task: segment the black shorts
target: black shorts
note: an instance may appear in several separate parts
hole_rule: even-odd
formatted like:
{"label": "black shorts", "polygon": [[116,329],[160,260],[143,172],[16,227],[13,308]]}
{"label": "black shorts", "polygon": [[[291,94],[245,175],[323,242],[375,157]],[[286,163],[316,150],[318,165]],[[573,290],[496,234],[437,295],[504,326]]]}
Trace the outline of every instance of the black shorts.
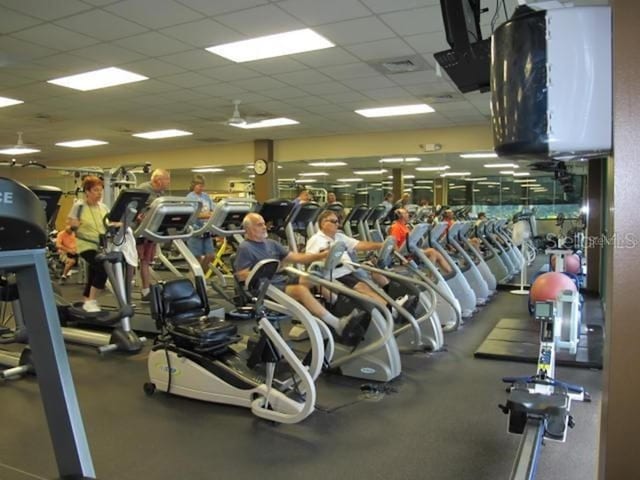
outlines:
{"label": "black shorts", "polygon": [[73,259],[77,259],[79,255],[76,253],[68,253],[66,254],[67,258]]}
{"label": "black shorts", "polygon": [[348,274],[335,279],[347,287],[353,289],[357,284],[363,282],[361,281],[363,280],[353,273]]}

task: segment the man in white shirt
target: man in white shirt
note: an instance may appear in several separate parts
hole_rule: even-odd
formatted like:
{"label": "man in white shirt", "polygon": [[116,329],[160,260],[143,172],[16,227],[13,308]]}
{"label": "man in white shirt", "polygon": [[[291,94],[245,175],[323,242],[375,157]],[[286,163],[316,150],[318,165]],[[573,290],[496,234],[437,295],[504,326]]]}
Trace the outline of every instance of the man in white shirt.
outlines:
{"label": "man in white shirt", "polygon": [[[359,241],[348,236],[338,231],[339,221],[335,212],[327,210],[319,214],[318,221],[319,231],[312,236],[308,241],[306,245],[306,253],[318,253],[327,250],[335,243],[339,241],[344,243],[349,251],[366,251],[380,249],[383,244],[379,242]],[[346,264],[352,259],[346,251],[342,258],[344,263],[333,270],[331,278],[360,293],[368,296],[385,305],[387,301],[381,297],[357,276],[354,273],[354,268]],[[383,276],[381,281],[386,282]]]}

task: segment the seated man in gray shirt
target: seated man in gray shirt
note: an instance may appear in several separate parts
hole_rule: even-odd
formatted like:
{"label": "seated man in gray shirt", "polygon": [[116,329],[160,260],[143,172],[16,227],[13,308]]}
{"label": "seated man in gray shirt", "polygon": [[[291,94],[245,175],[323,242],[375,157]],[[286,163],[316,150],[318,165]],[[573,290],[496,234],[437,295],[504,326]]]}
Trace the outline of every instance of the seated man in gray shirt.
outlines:
{"label": "seated man in gray shirt", "polygon": [[[240,244],[234,264],[235,275],[238,280],[244,283],[250,271],[259,261],[267,259],[274,259],[284,263],[295,263],[308,264],[326,258],[328,252],[314,253],[304,253],[290,252],[287,248],[275,241],[267,238],[267,230],[265,222],[262,216],[256,213],[248,213],[243,220],[243,227],[245,231],[245,241]],[[355,345],[364,336],[368,318],[365,312],[355,310],[350,314],[341,318],[336,317],[325,309],[312,294],[307,286],[296,282],[297,278],[288,280],[284,277],[280,277],[281,286],[276,280],[271,284],[282,287],[287,294],[304,305],[313,315],[322,320],[338,334],[342,343],[349,345]]]}

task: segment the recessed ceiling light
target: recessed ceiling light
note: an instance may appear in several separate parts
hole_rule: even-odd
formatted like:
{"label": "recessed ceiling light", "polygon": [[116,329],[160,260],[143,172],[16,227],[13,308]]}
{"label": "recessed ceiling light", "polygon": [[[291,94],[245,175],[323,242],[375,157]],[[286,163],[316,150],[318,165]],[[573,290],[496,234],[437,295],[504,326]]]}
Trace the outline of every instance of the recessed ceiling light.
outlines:
{"label": "recessed ceiling light", "polygon": [[236,124],[231,124],[230,126],[238,128],[247,129],[265,128],[272,127],[291,125],[299,124],[298,121],[282,117],[277,118],[268,119],[257,122],[252,123]]}
{"label": "recessed ceiling light", "polygon": [[500,182],[494,181],[481,181],[477,183],[480,185],[500,185]]}
{"label": "recessed ceiling light", "polygon": [[513,182],[518,183],[533,183],[537,182],[537,180],[532,178],[533,179],[517,179],[513,180]]}
{"label": "recessed ceiling light", "polygon": [[336,161],[334,162],[315,162],[309,163],[310,166],[315,167],[325,167],[344,166],[348,164],[345,162],[340,161]]}
{"label": "recessed ceiling light", "polygon": [[387,169],[379,169],[377,170],[354,170],[353,173],[357,175],[375,175],[387,173]]}
{"label": "recessed ceiling light", "polygon": [[302,176],[308,177],[319,176],[329,176],[329,173],[325,172],[309,172],[307,173],[300,173],[297,175]]}
{"label": "recessed ceiling light", "polygon": [[108,144],[109,142],[90,139],[83,139],[81,140],[69,141],[56,143],[55,145],[57,146],[73,148],[80,148],[96,146]]}
{"label": "recessed ceiling light", "polygon": [[420,162],[421,160],[421,158],[417,157],[407,157],[404,159],[405,163],[413,163]]}
{"label": "recessed ceiling light", "polygon": [[530,174],[530,172],[516,172],[512,175],[517,176],[529,176]]}
{"label": "recessed ceiling light", "polygon": [[472,174],[469,172],[448,172],[440,175],[441,177],[460,176],[464,176]]}
{"label": "recessed ceiling light", "polygon": [[403,179],[414,179],[415,177],[415,175],[403,175]]}
{"label": "recessed ceiling light", "polygon": [[470,159],[477,158],[496,158],[499,156],[495,153],[487,152],[485,153],[474,153],[460,154],[461,159],[462,158]]}
{"label": "recessed ceiling light", "polygon": [[416,167],[415,170],[418,171],[424,172],[435,171],[440,171],[450,169],[450,166],[441,166],[439,167]]}
{"label": "recessed ceiling light", "polygon": [[363,109],[355,110],[355,113],[368,118],[373,118],[395,116],[410,115],[430,113],[434,112],[435,110],[427,104],[414,104],[412,105],[406,105]]}
{"label": "recessed ceiling light", "polygon": [[491,164],[485,164],[484,167],[487,168],[519,168],[513,163],[495,163]]}
{"label": "recessed ceiling light", "polygon": [[502,175],[513,175],[515,172],[512,170],[502,170],[504,171],[499,171],[499,174]]}
{"label": "recessed ceiling light", "polygon": [[114,67],[110,67],[102,69],[46,81],[49,83],[82,91],[88,91],[146,80],[148,77]]}
{"label": "recessed ceiling light", "polygon": [[336,180],[339,182],[361,182],[364,180],[361,178],[340,178]]}
{"label": "recessed ceiling light", "polygon": [[351,185],[343,184],[335,184],[330,186],[333,188],[349,188],[350,186]]}
{"label": "recessed ceiling light", "polygon": [[391,158],[383,158],[378,161],[381,163],[402,163],[404,162],[404,158],[400,157],[395,157]]}
{"label": "recessed ceiling light", "polygon": [[473,178],[466,178],[464,179],[465,181],[474,182],[484,181],[487,180],[487,177],[477,177]]}
{"label": "recessed ceiling light", "polygon": [[176,137],[192,135],[192,132],[174,129],[166,129],[168,130],[163,130],[144,132],[133,134],[132,136],[141,138],[150,139],[159,139]]}
{"label": "recessed ceiling light", "polygon": [[38,149],[26,147],[11,147],[13,148],[9,148],[0,150],[0,154],[9,155],[22,155],[26,154],[37,153],[41,151]]}
{"label": "recessed ceiling light", "polygon": [[317,181],[317,179],[309,178],[305,178],[301,179],[297,179],[296,178],[295,183],[316,183]]}
{"label": "recessed ceiling light", "polygon": [[1,97],[0,95],[0,108],[19,104],[24,103],[23,101],[10,98],[6,97]]}
{"label": "recessed ceiling light", "polygon": [[334,47],[334,44],[311,29],[301,29],[292,31],[223,44],[206,48],[210,52],[238,63],[282,56]]}
{"label": "recessed ceiling light", "polygon": [[423,184],[432,184],[433,182],[433,180],[416,180],[416,183]]}
{"label": "recessed ceiling light", "polygon": [[214,173],[223,172],[224,170],[223,168],[215,167],[196,167],[198,168],[193,168],[191,171],[195,173]]}
{"label": "recessed ceiling light", "polygon": [[297,179],[293,178],[281,178],[277,181],[282,182],[293,182]]}

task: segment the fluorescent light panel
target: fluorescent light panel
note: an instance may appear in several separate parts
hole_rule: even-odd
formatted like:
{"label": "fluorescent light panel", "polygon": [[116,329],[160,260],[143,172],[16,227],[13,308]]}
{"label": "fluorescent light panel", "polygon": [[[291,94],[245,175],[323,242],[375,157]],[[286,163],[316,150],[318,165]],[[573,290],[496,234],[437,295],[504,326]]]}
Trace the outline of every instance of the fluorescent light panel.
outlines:
{"label": "fluorescent light panel", "polygon": [[228,59],[234,62],[239,63],[282,56],[334,47],[334,44],[311,29],[302,29],[224,44],[205,48],[210,52]]}
{"label": "fluorescent light panel", "polygon": [[424,172],[433,171],[440,171],[450,169],[450,166],[441,166],[439,167],[416,167],[415,170],[418,171]]}
{"label": "fluorescent light panel", "polygon": [[484,167],[487,168],[519,168],[513,163],[494,163],[490,164],[485,164]]}
{"label": "fluorescent light panel", "polygon": [[246,129],[267,128],[272,127],[292,125],[299,124],[299,122],[295,120],[283,117],[268,119],[257,122],[252,123],[236,124],[229,125],[237,128]]}
{"label": "fluorescent light panel", "polygon": [[530,172],[516,172],[512,175],[517,176],[529,176],[530,174]]}
{"label": "fluorescent light panel", "polygon": [[317,179],[309,178],[305,178],[301,179],[297,179],[296,178],[295,183],[316,183],[317,181]]}
{"label": "fluorescent light panel", "polygon": [[24,103],[23,101],[6,97],[4,97],[0,96],[0,108],[6,107],[19,104]]}
{"label": "fluorescent light panel", "polygon": [[297,175],[304,177],[324,176],[329,176],[329,173],[325,172],[308,172],[304,173],[300,173]]}
{"label": "fluorescent light panel", "polygon": [[361,182],[364,180],[361,178],[340,178],[336,180],[339,182]]}
{"label": "fluorescent light panel", "polygon": [[487,158],[496,158],[499,156],[495,153],[489,152],[483,153],[477,152],[479,153],[474,153],[460,154],[461,159],[462,158],[468,159]]}
{"label": "fluorescent light panel", "polygon": [[89,139],[83,139],[81,140],[77,140],[71,141],[61,142],[54,144],[57,146],[72,148],[82,148],[103,145],[108,144],[108,142],[104,141]]}
{"label": "fluorescent light panel", "polygon": [[441,177],[466,176],[472,174],[469,172],[448,172],[440,175]]}
{"label": "fluorescent light panel", "polygon": [[133,134],[131,136],[147,139],[160,139],[176,137],[192,135],[192,132],[185,131],[176,129],[166,129],[168,130],[163,130],[144,132]]}
{"label": "fluorescent light panel", "polygon": [[355,113],[368,118],[373,118],[408,115],[431,113],[435,111],[433,108],[426,104],[414,104],[412,105],[407,105],[384,107],[364,109],[355,110]]}
{"label": "fluorescent light panel", "polygon": [[0,149],[0,154],[9,155],[22,155],[26,154],[37,153],[41,151],[39,149],[24,147],[11,147],[13,148],[9,148],[1,150]]}
{"label": "fluorescent light panel", "polygon": [[353,173],[357,175],[375,175],[387,173],[387,169],[380,169],[378,170],[354,170]]}
{"label": "fluorescent light panel", "polygon": [[149,79],[148,77],[114,67],[106,68],[84,73],[60,78],[47,81],[49,83],[82,91],[88,91],[141,81]]}
{"label": "fluorescent light panel", "polygon": [[400,157],[394,157],[390,158],[383,158],[378,161],[381,163],[402,163],[404,162],[404,158]]}
{"label": "fluorescent light panel", "polygon": [[224,170],[223,168],[215,167],[199,167],[197,168],[193,168],[191,171],[195,173],[214,173],[223,172]]}
{"label": "fluorescent light panel", "polygon": [[336,161],[334,162],[313,162],[309,164],[310,166],[315,167],[325,167],[344,166],[348,164],[345,162],[340,161]]}

